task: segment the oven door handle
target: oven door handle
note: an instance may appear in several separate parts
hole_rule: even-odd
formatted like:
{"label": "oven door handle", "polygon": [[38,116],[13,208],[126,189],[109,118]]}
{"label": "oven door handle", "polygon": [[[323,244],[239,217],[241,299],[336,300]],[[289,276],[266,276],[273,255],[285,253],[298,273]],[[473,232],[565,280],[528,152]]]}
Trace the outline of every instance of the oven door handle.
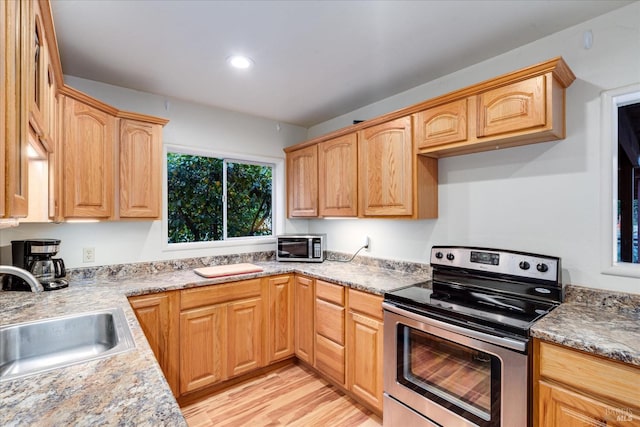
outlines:
{"label": "oven door handle", "polygon": [[422,315],[417,314],[386,302],[382,302],[383,309],[408,318],[421,323],[462,335],[500,346],[510,349],[522,352],[526,352],[527,342],[515,340],[507,337],[502,337],[496,336],[444,322]]}

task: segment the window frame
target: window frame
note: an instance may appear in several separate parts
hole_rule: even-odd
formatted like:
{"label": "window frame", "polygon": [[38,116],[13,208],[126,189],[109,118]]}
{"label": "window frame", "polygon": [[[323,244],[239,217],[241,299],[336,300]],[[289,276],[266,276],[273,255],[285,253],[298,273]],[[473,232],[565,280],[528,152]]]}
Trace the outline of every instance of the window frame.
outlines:
{"label": "window frame", "polygon": [[603,92],[601,96],[602,119],[601,152],[601,241],[600,247],[601,257],[601,269],[603,274],[619,276],[640,278],[640,264],[621,262],[617,262],[617,197],[618,191],[617,184],[618,178],[617,174],[618,166],[618,107],[640,102],[640,83],[632,85]]}
{"label": "window frame", "polygon": [[[163,149],[163,204],[162,229],[162,240],[163,244],[162,251],[166,252],[175,251],[227,247],[253,245],[272,244],[276,242],[276,236],[281,233],[284,228],[284,159],[265,156],[260,156],[227,152],[223,152],[219,150],[207,149],[171,144],[164,144]],[[268,165],[272,166],[272,235],[265,236],[227,237],[226,223],[226,210],[223,208],[224,240],[172,243],[168,243],[168,182],[167,153],[174,153],[217,158],[223,160],[225,167],[228,162],[248,164]],[[223,202],[226,208],[226,197],[227,185],[225,168],[224,173],[223,192],[224,190]]]}

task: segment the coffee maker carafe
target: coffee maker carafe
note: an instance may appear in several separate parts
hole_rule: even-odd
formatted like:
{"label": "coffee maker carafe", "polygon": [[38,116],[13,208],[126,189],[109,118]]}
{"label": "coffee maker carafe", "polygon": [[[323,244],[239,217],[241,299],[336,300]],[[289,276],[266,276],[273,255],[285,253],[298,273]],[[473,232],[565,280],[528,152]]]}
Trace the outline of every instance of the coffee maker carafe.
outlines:
{"label": "coffee maker carafe", "polygon": [[[24,240],[12,241],[12,247],[13,265],[24,269],[32,273],[42,285],[45,291],[60,289],[68,286],[68,282],[64,278],[66,275],[65,265],[61,258],[53,258],[59,250],[61,240],[55,239],[36,239],[32,240]],[[3,284],[4,290],[30,290],[30,287],[19,278],[15,278]]]}

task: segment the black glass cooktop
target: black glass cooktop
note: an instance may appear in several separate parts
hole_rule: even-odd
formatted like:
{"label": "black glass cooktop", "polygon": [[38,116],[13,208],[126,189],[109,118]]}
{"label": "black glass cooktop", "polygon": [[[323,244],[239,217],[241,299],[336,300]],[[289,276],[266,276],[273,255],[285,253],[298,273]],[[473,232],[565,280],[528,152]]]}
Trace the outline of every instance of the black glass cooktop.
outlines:
{"label": "black glass cooktop", "polygon": [[416,313],[491,333],[509,333],[521,336],[528,337],[529,330],[532,324],[553,309],[556,305],[552,303],[487,291],[480,288],[469,288],[456,285],[445,285],[435,282],[420,284],[384,294],[385,301],[393,303]]}

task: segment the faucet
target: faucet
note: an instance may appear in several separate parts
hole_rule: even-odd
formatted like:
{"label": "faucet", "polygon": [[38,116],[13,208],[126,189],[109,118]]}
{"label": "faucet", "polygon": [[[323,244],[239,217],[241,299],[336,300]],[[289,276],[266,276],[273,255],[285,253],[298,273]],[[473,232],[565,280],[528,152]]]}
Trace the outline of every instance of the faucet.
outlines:
{"label": "faucet", "polygon": [[24,280],[30,287],[32,292],[40,292],[44,291],[42,284],[28,271],[18,267],[5,265],[0,265],[0,275],[13,275],[18,277]]}

